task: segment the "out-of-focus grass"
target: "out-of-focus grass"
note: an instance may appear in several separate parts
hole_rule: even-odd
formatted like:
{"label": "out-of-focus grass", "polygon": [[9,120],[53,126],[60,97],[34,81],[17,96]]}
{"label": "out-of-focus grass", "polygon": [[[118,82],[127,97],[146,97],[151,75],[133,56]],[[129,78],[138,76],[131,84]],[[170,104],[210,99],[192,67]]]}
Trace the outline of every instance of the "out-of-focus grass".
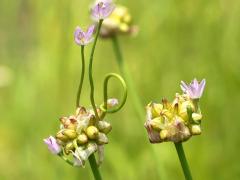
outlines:
{"label": "out-of-focus grass", "polygon": [[[147,103],[151,100],[160,101],[163,96],[172,99],[175,93],[180,91],[179,84],[180,80],[190,80],[195,77],[207,79],[207,87],[201,102],[204,115],[203,126],[203,134],[183,144],[195,179],[240,179],[240,166],[238,154],[240,146],[239,134],[240,122],[239,110],[240,104],[240,20],[240,0],[211,0],[193,1],[185,0],[179,1],[175,0],[131,1],[124,0],[118,2],[128,6],[134,18],[140,29],[139,35],[135,38],[124,37],[120,39],[125,58],[132,74],[143,103]],[[88,9],[90,1],[75,0],[71,1],[23,0],[16,1],[0,0],[0,64],[9,67],[12,72],[13,79],[10,85],[0,88],[0,140],[0,179],[91,179],[92,175],[88,166],[84,169],[72,168],[58,158],[51,155],[41,140],[47,136],[56,132],[59,124],[58,117],[74,112],[75,96],[78,84],[80,72],[80,48],[73,43],[73,31],[77,25],[87,27],[91,21],[88,16]],[[105,160],[101,168],[104,179],[157,179],[157,169],[168,179],[184,179],[173,144],[168,143],[153,145],[149,144],[145,130],[142,123],[144,118],[138,119],[129,98],[125,107],[120,113],[108,116],[108,120],[112,122],[113,130],[110,135],[110,143],[106,147],[106,153]],[[94,74],[96,85],[97,102],[102,102],[102,84],[104,73],[118,71],[110,41],[105,40],[98,43],[94,61]],[[156,148],[161,167],[156,167],[149,150],[149,146]],[[86,106],[90,105],[88,84],[85,80],[83,95],[83,101]],[[118,84],[114,84],[110,93],[120,95]]]}

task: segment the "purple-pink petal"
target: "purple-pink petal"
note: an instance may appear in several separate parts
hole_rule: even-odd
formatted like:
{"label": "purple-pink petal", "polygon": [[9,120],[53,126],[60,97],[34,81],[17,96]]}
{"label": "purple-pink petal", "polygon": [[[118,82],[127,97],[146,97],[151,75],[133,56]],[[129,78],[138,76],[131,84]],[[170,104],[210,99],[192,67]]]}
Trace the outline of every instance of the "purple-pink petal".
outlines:
{"label": "purple-pink petal", "polygon": [[205,88],[206,81],[207,80],[203,79],[200,84],[199,86],[200,92],[199,92],[201,96],[202,96],[204,88]]}
{"label": "purple-pink petal", "polygon": [[115,7],[112,2],[113,1],[107,0],[100,0],[102,1],[97,1],[91,10],[91,14],[94,19],[97,20],[105,19],[106,18],[111,14]]}
{"label": "purple-pink petal", "polygon": [[61,152],[61,148],[57,143],[56,139],[52,136],[51,136],[48,138],[44,139],[44,143],[48,146],[48,150],[49,149],[51,153],[55,154],[59,154]]}
{"label": "purple-pink petal", "polygon": [[196,78],[189,84],[188,86],[185,82],[181,81],[180,86],[184,93],[188,94],[191,99],[198,99],[202,96],[204,88],[205,88],[205,79],[202,80],[200,84],[199,83]]}
{"label": "purple-pink petal", "polygon": [[80,27],[76,27],[76,29],[74,35],[74,39],[76,43],[77,44],[83,46],[88,44],[93,40],[94,26],[95,25],[93,25],[89,27],[87,31],[88,32],[84,32]]}

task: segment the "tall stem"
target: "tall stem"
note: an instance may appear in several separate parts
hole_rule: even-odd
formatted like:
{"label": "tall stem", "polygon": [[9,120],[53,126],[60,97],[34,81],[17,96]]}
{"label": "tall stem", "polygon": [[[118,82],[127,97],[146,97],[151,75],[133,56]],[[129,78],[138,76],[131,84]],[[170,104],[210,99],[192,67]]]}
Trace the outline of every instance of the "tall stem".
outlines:
{"label": "tall stem", "polygon": [[94,98],[94,87],[93,78],[92,71],[93,61],[93,57],[97,41],[100,31],[103,20],[100,20],[98,26],[96,35],[94,41],[90,57],[89,68],[89,78],[90,86],[91,90],[90,95],[91,104],[94,111],[95,115],[98,121],[99,119],[100,121],[98,114]]}
{"label": "tall stem", "polygon": [[101,175],[98,169],[98,168],[94,154],[92,154],[91,156],[90,154],[89,160],[92,171],[94,176],[95,180],[102,180]]}
{"label": "tall stem", "polygon": [[[95,118],[96,116],[97,120],[100,120],[95,103],[94,96],[94,85],[92,72],[93,60],[94,53],[97,41],[100,31],[103,20],[100,20],[98,26],[96,34],[93,45],[92,50],[90,55],[89,66],[89,75],[90,89],[91,87],[90,94],[90,98],[91,104],[95,114]],[[89,161],[90,165],[95,178],[95,180],[100,180],[102,179],[99,171],[97,165],[94,154],[92,154],[91,156],[90,154]]]}
{"label": "tall stem", "polygon": [[[129,93],[132,98],[133,104],[134,107],[138,116],[138,119],[143,120],[144,120],[145,114],[143,106],[141,102],[140,97],[138,94],[131,76],[125,63],[124,62],[124,61],[120,47],[118,40],[116,36],[113,36],[112,39],[113,47],[117,62],[121,73],[126,81],[126,83],[128,87]],[[158,153],[154,147],[152,146],[149,147],[151,148],[150,150],[152,151],[153,159],[155,162],[157,168],[157,173],[159,179],[166,179],[164,171],[159,171],[158,169],[162,169],[160,168],[162,167],[158,160]],[[143,121],[142,122],[143,124]]]}
{"label": "tall stem", "polygon": [[82,64],[82,68],[80,82],[78,89],[77,95],[76,106],[77,107],[81,106],[80,105],[80,98],[83,84],[85,71],[85,63],[84,50],[84,46],[81,46],[81,54]]}
{"label": "tall stem", "polygon": [[119,45],[118,40],[116,36],[113,36],[112,38],[114,51],[115,53],[117,62],[121,73],[125,79],[130,93],[131,94],[134,106],[137,112],[137,113],[141,119],[145,117],[145,115],[143,111],[142,104],[138,95],[137,91],[135,87],[132,79],[124,62],[121,50]]}
{"label": "tall stem", "polygon": [[187,160],[185,156],[184,150],[182,144],[183,143],[175,143],[175,147],[177,151],[179,159],[181,163],[181,164],[185,177],[186,180],[192,180],[191,172],[190,171]]}

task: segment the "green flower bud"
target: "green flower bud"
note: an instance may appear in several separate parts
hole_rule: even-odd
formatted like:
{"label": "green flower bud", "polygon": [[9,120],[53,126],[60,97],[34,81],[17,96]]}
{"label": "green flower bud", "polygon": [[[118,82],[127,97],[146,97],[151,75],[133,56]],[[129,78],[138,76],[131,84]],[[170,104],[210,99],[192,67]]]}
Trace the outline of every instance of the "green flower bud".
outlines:
{"label": "green flower bud", "polygon": [[194,121],[200,121],[202,119],[202,115],[197,113],[192,113],[192,117]]}
{"label": "green flower bud", "polygon": [[69,129],[65,129],[63,132],[64,135],[71,139],[73,139],[77,137],[77,135],[76,131]]}
{"label": "green flower bud", "polygon": [[59,131],[56,135],[56,138],[64,142],[68,141],[68,137],[63,134],[61,130],[60,133]]}
{"label": "green flower bud", "polygon": [[192,102],[190,101],[185,101],[179,104],[179,108],[178,112],[180,116],[181,116],[184,121],[188,121],[189,120],[188,115],[187,109],[190,108],[192,109],[192,113],[194,111],[194,107]]}
{"label": "green flower bud", "polygon": [[201,133],[201,129],[200,125],[192,125],[191,129],[191,133],[194,135],[200,135]]}
{"label": "green flower bud", "polygon": [[152,116],[154,117],[158,117],[160,114],[163,108],[163,105],[161,104],[153,103],[151,104],[152,110]]}
{"label": "green flower bud", "polygon": [[155,118],[150,121],[149,122],[151,126],[154,130],[159,131],[162,129],[164,129],[165,126],[164,123],[163,117],[159,117]]}
{"label": "green flower bud", "polygon": [[96,119],[94,115],[91,115],[89,119],[89,125],[91,126],[95,125],[96,121]]}
{"label": "green flower bud", "polygon": [[81,106],[76,109],[76,114],[77,116],[81,115],[86,114],[86,109],[83,107]]}
{"label": "green flower bud", "polygon": [[101,133],[98,134],[97,143],[100,145],[107,144],[108,143],[108,139],[106,135],[107,134]]}
{"label": "green flower bud", "polygon": [[74,147],[74,146],[72,142],[70,142],[66,144],[65,149],[66,154],[69,154],[72,149],[73,151]]}
{"label": "green flower bud", "polygon": [[86,133],[89,139],[97,139],[99,131],[98,130],[95,126],[90,126],[86,129]]}
{"label": "green flower bud", "polygon": [[80,144],[84,144],[88,142],[88,138],[86,134],[82,133],[83,134],[78,135],[77,140],[78,143]]}
{"label": "green flower bud", "polygon": [[112,129],[112,128],[111,124],[105,121],[98,121],[97,126],[99,130],[100,131],[106,134],[108,134]]}
{"label": "green flower bud", "polygon": [[162,140],[164,140],[168,138],[168,131],[167,130],[163,130],[160,132],[160,136]]}

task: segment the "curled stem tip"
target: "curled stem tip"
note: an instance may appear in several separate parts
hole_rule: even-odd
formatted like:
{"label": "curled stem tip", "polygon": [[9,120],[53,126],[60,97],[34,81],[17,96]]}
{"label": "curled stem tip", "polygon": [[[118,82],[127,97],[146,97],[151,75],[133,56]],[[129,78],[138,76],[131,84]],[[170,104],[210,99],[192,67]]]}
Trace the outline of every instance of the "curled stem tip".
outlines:
{"label": "curled stem tip", "polygon": [[[100,107],[103,112],[106,113],[114,113],[120,110],[124,105],[126,101],[127,97],[127,87],[125,82],[123,78],[119,75],[115,73],[111,73],[107,74],[104,80],[103,92],[104,94],[103,93],[104,98],[104,102],[103,106]],[[123,88],[123,97],[121,103],[116,107],[112,109],[107,109],[108,92],[108,83],[111,77],[112,79],[113,77],[119,80],[120,81]]]}

